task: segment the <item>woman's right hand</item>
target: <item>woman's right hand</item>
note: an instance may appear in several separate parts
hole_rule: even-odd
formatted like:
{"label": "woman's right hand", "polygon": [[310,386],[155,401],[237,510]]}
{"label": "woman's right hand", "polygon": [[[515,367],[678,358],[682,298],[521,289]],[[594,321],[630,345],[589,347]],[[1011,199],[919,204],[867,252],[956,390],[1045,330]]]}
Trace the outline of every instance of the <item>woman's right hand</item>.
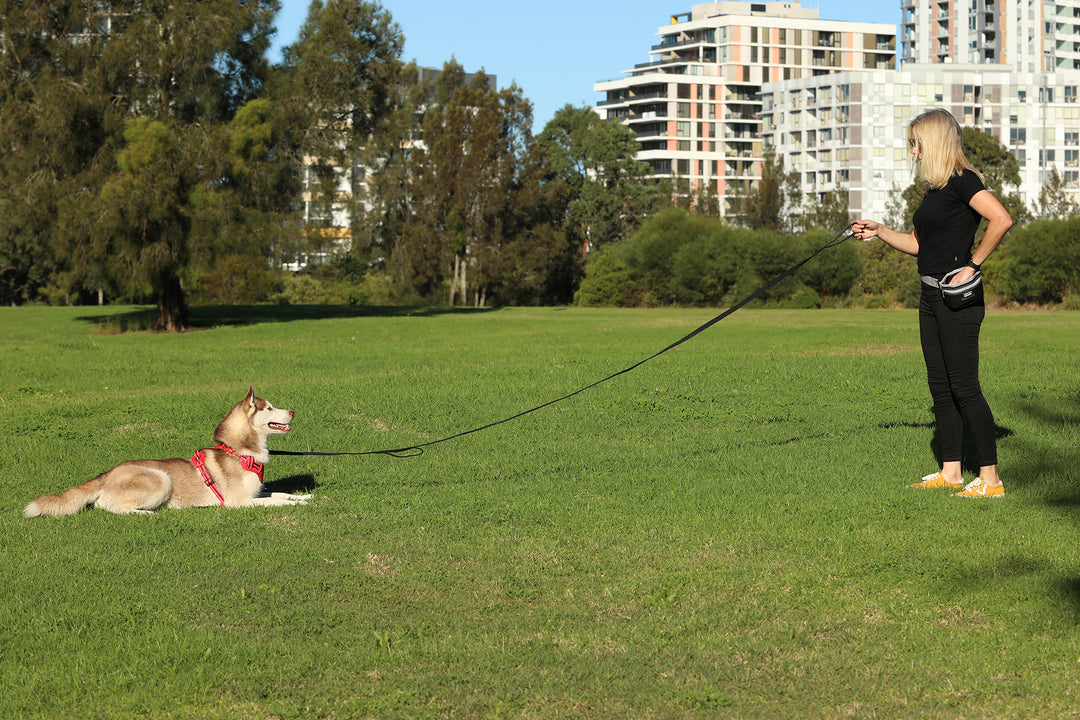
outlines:
{"label": "woman's right hand", "polygon": [[860,240],[866,240],[878,236],[878,232],[883,226],[878,222],[871,220],[860,220],[853,223],[852,230],[854,237]]}

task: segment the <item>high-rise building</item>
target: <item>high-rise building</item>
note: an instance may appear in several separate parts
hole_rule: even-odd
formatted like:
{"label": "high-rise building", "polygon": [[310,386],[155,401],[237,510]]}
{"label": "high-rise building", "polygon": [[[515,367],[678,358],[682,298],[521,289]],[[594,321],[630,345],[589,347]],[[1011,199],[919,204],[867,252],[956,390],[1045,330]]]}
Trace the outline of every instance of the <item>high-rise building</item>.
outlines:
{"label": "high-rise building", "polygon": [[[810,80],[770,83],[763,88],[763,137],[786,161],[786,169],[799,172],[804,193],[820,193],[838,186],[848,190],[850,210],[854,216],[881,217],[898,189],[906,188],[913,181],[905,138],[906,125],[914,116],[930,108],[945,108],[963,125],[987,133],[999,140],[1017,159],[1020,174],[1019,197],[1031,208],[1054,170],[1064,182],[1064,189],[1074,202],[1080,201],[1080,70],[1074,69],[1074,50],[1080,42],[1080,0],[964,0],[901,0],[903,65],[895,72],[853,71]],[[838,92],[847,99],[847,120],[818,109]]]}
{"label": "high-rise building", "polygon": [[1018,72],[1005,65],[937,63],[933,64],[907,64],[897,71],[853,71],[829,76],[768,84],[763,88],[762,137],[785,160],[785,170],[798,172],[803,193],[821,193],[838,188],[847,189],[851,214],[860,217],[884,217],[891,199],[914,181],[906,138],[907,122],[929,108],[945,108],[963,125],[983,131],[998,139],[1017,158],[1021,180],[1018,190],[1021,199],[1032,207],[1052,171],[1056,169],[1074,203],[1080,200],[1080,106],[1077,102],[1080,73],[1071,70],[1052,73]]}
{"label": "high-rise building", "polygon": [[1080,0],[901,0],[902,20],[902,62],[907,63],[991,63],[1005,65],[1019,72],[1052,72],[1056,70],[1080,70]]}
{"label": "high-rise building", "polygon": [[[695,4],[689,12],[670,15],[670,24],[658,28],[659,41],[649,50],[653,60],[627,71],[625,78],[596,83],[594,89],[607,95],[596,108],[603,117],[619,119],[635,131],[642,148],[638,158],[651,164],[655,177],[673,179],[678,195],[692,197],[714,187],[723,213],[730,198],[759,177],[762,157],[762,90],[765,83],[804,80],[854,70],[890,70],[896,65],[896,27],[888,24],[821,20],[816,9],[803,8],[799,2],[778,1],[759,3],[731,1]],[[838,102],[835,111],[839,117],[847,116],[846,102]]]}
{"label": "high-rise building", "polygon": [[651,49],[653,61],[630,70],[624,78],[594,85],[607,95],[596,110],[606,117],[620,119],[636,131],[641,147],[639,158],[652,164],[655,176],[673,178],[682,196],[691,197],[714,183],[725,215],[728,201],[744,184],[758,179],[765,145],[773,146],[786,171],[797,171],[805,196],[846,189],[852,216],[882,217],[892,197],[913,181],[905,140],[906,124],[916,115],[935,106],[950,110],[962,125],[995,136],[1019,161],[1021,199],[1032,207],[1052,172],[1057,171],[1074,203],[1080,199],[1080,0],[899,0],[903,64],[895,69],[895,26],[818,19],[818,13],[792,2],[699,4],[659,29],[660,42]]}

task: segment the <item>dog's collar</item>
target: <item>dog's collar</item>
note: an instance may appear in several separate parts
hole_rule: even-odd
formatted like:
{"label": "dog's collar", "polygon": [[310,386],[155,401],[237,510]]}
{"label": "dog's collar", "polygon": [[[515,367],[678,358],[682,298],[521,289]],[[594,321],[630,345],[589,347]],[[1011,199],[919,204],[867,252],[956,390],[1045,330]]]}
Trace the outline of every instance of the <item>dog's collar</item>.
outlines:
{"label": "dog's collar", "polygon": [[[223,508],[225,504],[224,498],[205,465],[206,450],[198,450],[193,455],[191,461],[202,477],[204,482],[217,498]],[[254,457],[249,455],[239,455],[229,446],[221,444],[212,449],[221,449],[238,458],[243,468],[256,474],[260,482],[263,483],[263,472],[264,464],[256,461]]]}

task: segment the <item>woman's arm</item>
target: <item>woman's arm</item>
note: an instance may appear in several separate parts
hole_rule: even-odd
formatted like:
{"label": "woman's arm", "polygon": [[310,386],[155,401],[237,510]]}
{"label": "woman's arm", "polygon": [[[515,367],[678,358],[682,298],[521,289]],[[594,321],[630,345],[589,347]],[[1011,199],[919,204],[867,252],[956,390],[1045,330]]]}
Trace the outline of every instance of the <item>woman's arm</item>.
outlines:
{"label": "woman's arm", "polygon": [[[973,254],[972,262],[981,266],[996,248],[1013,223],[1011,216],[994,196],[989,191],[984,189],[975,194],[968,204],[989,222],[981,242]],[[974,275],[975,270],[969,267],[956,274],[951,280],[949,284],[958,284],[964,282]]]}
{"label": "woman's arm", "polygon": [[982,190],[974,195],[969,204],[983,217],[987,219],[988,225],[981,241],[972,258],[975,263],[981,265],[996,248],[1006,233],[1013,226],[1013,220],[1007,211],[993,195],[987,190]]}
{"label": "woman's arm", "polygon": [[911,233],[902,233],[891,229],[878,222],[871,220],[860,220],[853,224],[852,230],[855,237],[861,240],[877,237],[895,249],[910,255],[917,256],[919,251],[919,244],[917,235],[913,229]]}

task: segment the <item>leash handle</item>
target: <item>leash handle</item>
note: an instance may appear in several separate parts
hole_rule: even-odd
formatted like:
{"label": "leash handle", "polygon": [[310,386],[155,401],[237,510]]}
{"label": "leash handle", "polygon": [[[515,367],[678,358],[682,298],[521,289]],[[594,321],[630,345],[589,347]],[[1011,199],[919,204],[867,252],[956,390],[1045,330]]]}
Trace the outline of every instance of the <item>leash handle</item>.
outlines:
{"label": "leash handle", "polygon": [[570,398],[631,371],[690,340],[751,302],[793,274],[815,257],[826,250],[841,244],[853,236],[851,232],[853,221],[835,235],[830,241],[805,258],[768,281],[745,298],[666,347],[636,363],[599,380],[560,397],[503,419],[485,425],[421,444],[394,449],[357,452],[307,452],[270,450],[270,455],[297,456],[351,456],[384,455],[397,458],[408,458],[422,455],[425,448],[479,432],[514,420]]}

